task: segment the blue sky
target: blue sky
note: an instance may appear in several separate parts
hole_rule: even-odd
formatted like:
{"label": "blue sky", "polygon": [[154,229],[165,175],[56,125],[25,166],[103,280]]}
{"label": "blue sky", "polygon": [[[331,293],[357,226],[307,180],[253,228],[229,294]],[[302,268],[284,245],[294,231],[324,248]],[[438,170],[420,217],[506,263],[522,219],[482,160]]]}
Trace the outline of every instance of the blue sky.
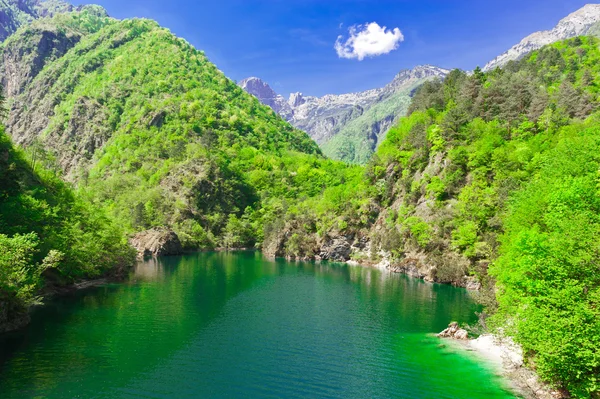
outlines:
{"label": "blue sky", "polygon": [[[384,86],[401,70],[423,64],[430,64],[448,68],[472,69],[478,65],[482,66],[534,31],[552,28],[561,18],[585,5],[587,1],[569,0],[491,0],[485,1],[377,0],[152,0],[92,0],[107,9],[111,16],[118,18],[143,17],[154,19],[205,52],[210,59],[232,79],[239,80],[249,76],[258,76],[270,83],[273,88],[284,95],[298,91],[308,95],[334,94],[358,91]],[[338,35],[345,35],[342,43],[347,40],[349,26],[374,22],[391,30],[398,27],[404,40],[400,42],[397,49],[387,54],[362,60],[340,58],[334,48]],[[72,1],[80,5],[86,1]]]}

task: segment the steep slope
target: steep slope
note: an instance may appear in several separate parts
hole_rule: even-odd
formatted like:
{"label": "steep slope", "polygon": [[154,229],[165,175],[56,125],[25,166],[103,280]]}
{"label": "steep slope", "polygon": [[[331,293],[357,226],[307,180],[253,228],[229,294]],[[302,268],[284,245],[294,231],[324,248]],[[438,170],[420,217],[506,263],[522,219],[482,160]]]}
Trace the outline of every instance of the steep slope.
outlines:
{"label": "steep slope", "polygon": [[13,71],[1,77],[7,84],[9,111],[7,130],[17,144],[28,148],[43,147],[66,179],[77,184],[93,203],[100,204],[130,232],[165,226],[175,229],[187,247],[234,246],[253,246],[262,239],[264,221],[271,217],[270,207],[288,206],[287,202],[297,197],[318,195],[325,186],[340,184],[352,170],[323,159],[317,145],[304,133],[295,129],[227,78],[199,51],[150,20],[117,21],[84,11],[38,21],[16,33],[1,47],[5,71]]}
{"label": "steep slope", "polygon": [[291,94],[287,104],[283,104],[283,97],[277,94],[265,83],[256,78],[242,81],[241,84],[244,89],[272,108],[297,128],[306,132],[320,145],[327,156],[352,163],[365,163],[392,124],[405,114],[413,90],[425,81],[437,78],[443,78],[449,71],[431,66],[419,66],[411,70],[402,71],[385,87],[362,92],[338,95],[328,95],[321,97],[303,96],[301,92]]}
{"label": "steep slope", "polygon": [[83,201],[36,157],[31,157],[14,148],[4,132],[4,128],[0,125],[0,333],[23,326],[29,320],[28,307],[40,301],[40,289],[50,290],[52,286],[68,284],[80,279],[123,273],[133,264],[135,257],[133,249],[128,246],[123,231],[107,218],[101,210]]}
{"label": "steep slope", "polygon": [[544,46],[558,41],[582,35],[594,35],[597,31],[597,27],[593,27],[600,21],[600,4],[588,4],[564,18],[551,30],[536,32],[526,37],[518,44],[488,63],[483,70],[488,71],[498,67],[502,67],[512,60],[517,60],[523,57],[527,54]]}

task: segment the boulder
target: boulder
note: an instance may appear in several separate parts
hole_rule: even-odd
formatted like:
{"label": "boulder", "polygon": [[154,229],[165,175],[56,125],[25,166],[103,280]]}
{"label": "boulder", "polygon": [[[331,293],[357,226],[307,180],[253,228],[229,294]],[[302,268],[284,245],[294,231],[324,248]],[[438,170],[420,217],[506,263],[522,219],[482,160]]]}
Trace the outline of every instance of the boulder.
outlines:
{"label": "boulder", "polygon": [[465,330],[459,327],[458,323],[452,322],[446,329],[437,335],[438,337],[445,338],[450,338],[458,340],[468,340],[468,332]]}
{"label": "boulder", "polygon": [[167,229],[153,229],[138,233],[130,240],[130,244],[138,251],[138,257],[153,257],[166,256],[181,255],[183,252],[183,248],[179,239],[176,233]]}
{"label": "boulder", "polygon": [[326,241],[321,247],[319,255],[319,259],[332,261],[337,262],[345,262],[349,260],[352,252],[351,244],[349,238],[341,236],[343,237],[337,237]]}

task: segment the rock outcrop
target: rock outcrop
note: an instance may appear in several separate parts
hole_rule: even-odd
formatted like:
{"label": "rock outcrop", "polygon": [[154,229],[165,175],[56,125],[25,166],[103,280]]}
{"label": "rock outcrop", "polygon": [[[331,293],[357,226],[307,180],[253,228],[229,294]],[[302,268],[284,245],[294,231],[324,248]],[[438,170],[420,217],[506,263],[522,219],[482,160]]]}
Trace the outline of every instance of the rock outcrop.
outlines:
{"label": "rock outcrop", "polygon": [[2,65],[0,65],[0,72],[1,82],[7,97],[13,97],[22,93],[25,87],[36,77],[46,64],[62,56],[70,49],[78,43],[81,38],[80,34],[72,30],[60,29],[55,26],[45,25],[31,28],[27,35],[27,44],[23,43],[23,36],[7,42],[2,53]]}
{"label": "rock outcrop", "polygon": [[409,257],[396,264],[389,264],[388,269],[392,272],[405,274],[412,277],[422,279],[429,282],[434,282],[436,278],[435,275],[435,267],[427,264],[422,260],[415,257]]}
{"label": "rock outcrop", "polygon": [[153,229],[138,233],[134,237],[130,239],[130,243],[138,252],[138,257],[151,257],[168,256],[181,255],[183,251],[182,245],[177,234],[170,230],[162,229]]}
{"label": "rock outcrop", "polygon": [[468,340],[468,332],[465,330],[459,327],[458,323],[452,322],[446,329],[437,335],[438,337],[443,338],[450,338],[458,340]]}
{"label": "rock outcrop", "polygon": [[349,260],[352,252],[352,243],[351,238],[343,236],[335,237],[336,238],[327,239],[321,246],[319,253],[318,258],[322,260],[328,260],[336,262],[345,262]]}
{"label": "rock outcrop", "polygon": [[489,71],[498,67],[502,67],[512,60],[517,60],[529,53],[551,43],[562,40],[588,34],[596,34],[597,30],[597,26],[600,21],[600,4],[589,4],[569,15],[563,19],[551,30],[536,32],[526,37],[519,43],[487,64],[484,68],[484,71]]}
{"label": "rock outcrop", "polygon": [[271,107],[274,111],[285,119],[289,121],[293,118],[293,111],[291,107],[282,95],[277,94],[267,83],[256,77],[250,77],[239,82],[239,86],[245,90],[245,91],[259,99],[262,103]]}
{"label": "rock outcrop", "polygon": [[[385,87],[354,93],[335,95],[326,95],[321,97],[305,96],[301,93],[292,93],[287,102],[266,83],[255,77],[243,80],[238,84],[245,90],[256,97],[264,104],[269,106],[295,127],[308,133],[319,145],[323,146],[324,152],[330,157],[356,163],[364,163],[384,137],[387,132],[399,118],[405,115],[414,89],[426,81],[435,78],[444,78],[449,71],[441,68],[425,65],[402,71]],[[327,145],[338,135],[344,136],[341,142]],[[339,148],[351,146],[350,150]]]}

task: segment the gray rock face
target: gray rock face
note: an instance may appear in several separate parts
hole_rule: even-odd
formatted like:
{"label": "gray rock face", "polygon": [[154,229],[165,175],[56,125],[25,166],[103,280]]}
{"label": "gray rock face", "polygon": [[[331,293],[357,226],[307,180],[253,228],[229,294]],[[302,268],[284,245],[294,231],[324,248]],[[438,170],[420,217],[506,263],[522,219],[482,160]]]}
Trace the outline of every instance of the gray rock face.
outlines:
{"label": "gray rock face", "polygon": [[519,43],[487,64],[484,68],[485,72],[505,65],[512,60],[518,60],[530,52],[538,49],[546,45],[554,42],[592,33],[594,25],[600,22],[600,4],[589,4],[564,18],[551,30],[536,32],[526,37]]}
{"label": "gray rock face", "polygon": [[452,338],[458,340],[468,340],[468,332],[465,330],[459,327],[458,323],[453,322],[443,331],[436,336],[443,338]]}
{"label": "gray rock face", "polygon": [[255,96],[264,104],[269,106],[277,113],[285,119],[289,121],[293,114],[292,109],[284,97],[278,94],[266,83],[260,79],[255,77],[253,77],[242,80],[239,84],[245,91]]}
{"label": "gray rock face", "polygon": [[7,97],[13,97],[21,94],[24,88],[36,77],[46,64],[62,56],[80,41],[81,35],[72,31],[61,30],[51,26],[41,28],[32,28],[28,35],[29,42],[25,45],[20,40],[7,41],[4,50],[1,54],[2,60],[0,71],[1,82]]}
{"label": "gray rock face", "polygon": [[[61,57],[80,41],[81,35],[73,31],[60,29],[55,26],[43,24],[32,24],[26,35],[15,36],[6,42],[0,56],[2,63],[0,67],[0,81],[5,89],[5,94],[7,98],[11,99],[8,119],[6,121],[6,126],[16,144],[26,146],[31,145],[36,137],[48,126],[49,120],[54,113],[54,108],[57,103],[52,97],[52,87],[57,78],[57,74],[48,76],[37,85],[26,90],[47,64]],[[80,117],[83,121],[90,117],[94,119],[102,110],[95,109],[99,104],[86,103],[83,98],[72,116],[76,118]],[[75,159],[85,156],[84,151],[78,152],[66,151],[61,154],[59,163],[68,174]],[[70,132],[66,135],[59,135],[54,131],[48,134],[69,146],[73,143],[65,143],[75,137],[79,138],[81,132]],[[90,137],[95,131],[86,133],[88,139],[94,141],[103,140],[104,134],[97,137]],[[90,146],[82,143],[82,148]]]}
{"label": "gray rock face", "polygon": [[393,264],[388,267],[389,270],[394,273],[400,273],[408,275],[415,278],[422,279],[426,281],[431,282],[435,281],[435,268],[427,264],[427,263],[423,257],[417,255],[413,257],[409,257],[405,259],[401,262],[397,264]]}
{"label": "gray rock face", "polygon": [[[46,149],[55,150],[57,164],[64,173],[63,178],[73,181],[77,177],[75,172],[85,172],[84,168],[79,168],[93,157],[94,152],[105,144],[112,132],[110,126],[105,123],[110,113],[106,105],[84,96],[76,100],[69,117],[70,124],[56,124],[48,129],[51,118],[55,116],[56,106],[64,95],[65,86],[56,87],[67,67],[63,61],[60,67],[48,70],[47,66],[54,62],[60,61],[63,56],[80,42],[84,33],[69,27],[43,20],[35,20],[24,29],[4,42],[0,52],[0,82],[5,90],[9,112],[5,123],[7,130],[16,144],[27,147],[37,142]],[[86,12],[102,16],[107,15],[100,6],[83,6]],[[101,64],[90,64],[86,67],[90,72]],[[77,77],[71,77],[71,82],[75,83]],[[42,139],[41,131],[47,131]]]}
{"label": "gray rock face", "polygon": [[327,240],[321,247],[320,251],[319,258],[323,260],[328,260],[336,262],[345,262],[349,260],[352,252],[352,248],[351,243],[349,238],[343,236]]}
{"label": "gray rock face", "polygon": [[[413,88],[429,79],[445,77],[449,71],[441,68],[425,65],[402,71],[385,87],[362,92],[336,95],[326,95],[322,97],[305,96],[301,93],[295,93],[291,94],[288,101],[284,102],[283,97],[274,92],[266,83],[257,78],[249,78],[240,82],[240,86],[245,90],[273,109],[295,127],[308,133],[318,144],[323,145],[342,130],[351,122],[359,119],[375,106],[398,95],[409,98]],[[387,113],[380,113],[375,117],[371,117],[366,124],[369,131],[362,132],[367,136],[375,139],[374,147],[399,117],[404,116],[402,112],[393,109]]]}
{"label": "gray rock face", "polygon": [[130,240],[130,244],[137,250],[140,257],[154,257],[179,255],[183,253],[183,249],[180,241],[177,235],[172,230],[156,229],[145,231],[137,234]]}

